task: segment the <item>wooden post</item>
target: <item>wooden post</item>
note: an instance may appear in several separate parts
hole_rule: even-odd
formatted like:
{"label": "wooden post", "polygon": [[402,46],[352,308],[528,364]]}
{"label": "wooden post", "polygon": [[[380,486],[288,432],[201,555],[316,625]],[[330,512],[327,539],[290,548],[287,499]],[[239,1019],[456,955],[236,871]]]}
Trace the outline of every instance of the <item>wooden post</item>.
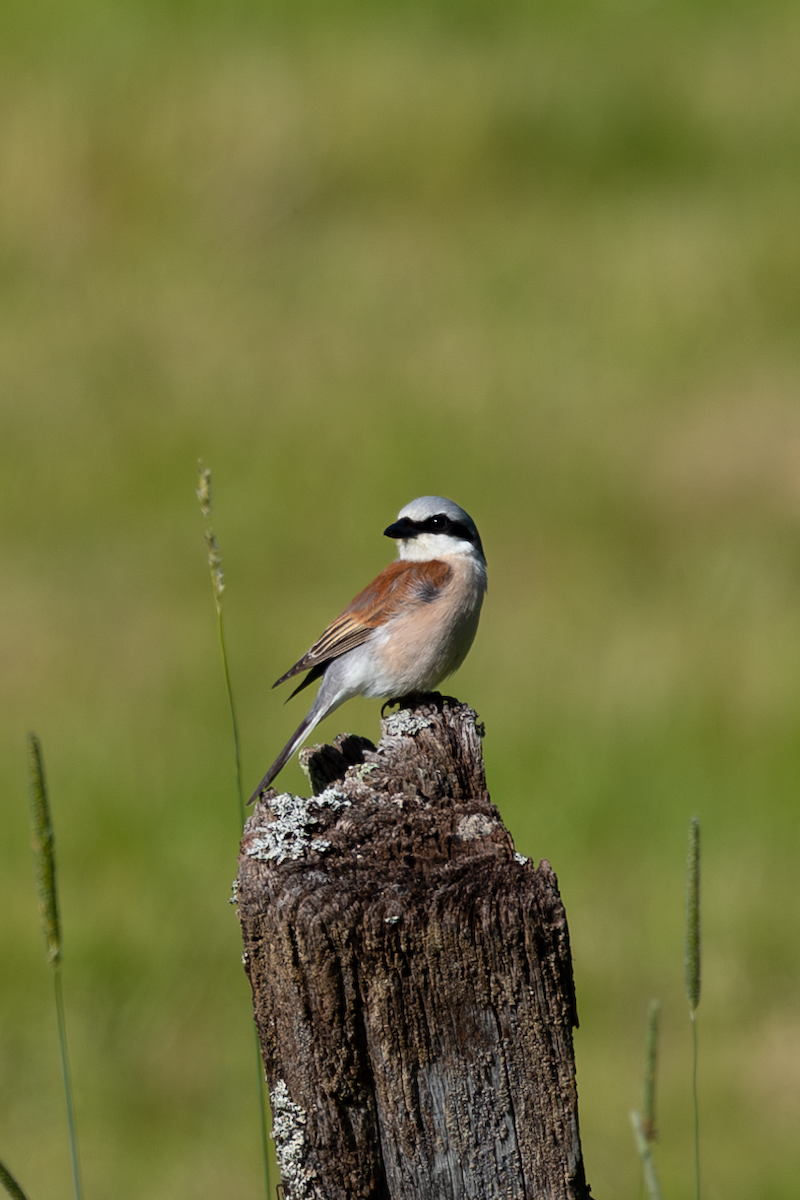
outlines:
{"label": "wooden post", "polygon": [[452,699],[427,694],[386,719],[378,749],[363,739],[342,736],[331,746],[303,752],[315,794],[309,799],[271,792],[257,805],[244,830],[238,881],[239,913],[255,1012],[273,1108],[273,1130],[286,1200],[590,1200],[580,1147],[572,1033],[577,1021],[566,917],[551,867],[519,856],[487,792],[476,713]]}

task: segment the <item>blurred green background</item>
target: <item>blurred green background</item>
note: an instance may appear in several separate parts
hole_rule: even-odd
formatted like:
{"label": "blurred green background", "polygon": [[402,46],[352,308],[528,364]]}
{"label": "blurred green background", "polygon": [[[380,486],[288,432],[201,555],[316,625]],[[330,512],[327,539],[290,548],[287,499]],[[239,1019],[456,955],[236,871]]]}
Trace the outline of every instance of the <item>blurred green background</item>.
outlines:
{"label": "blurred green background", "polygon": [[[66,941],[65,982],[86,1195],[154,1200],[261,1195],[248,995],[230,892],[239,838],[231,747],[195,480],[198,456],[214,471],[215,526],[226,564],[225,616],[248,788],[255,783],[306,709],[268,688],[393,553],[380,531],[418,493],[450,495],[474,515],[487,550],[491,585],[478,641],[450,689],[481,713],[490,788],[522,852],[553,862],[569,914],[581,1024],[576,1041],[586,1171],[598,1200],[641,1195],[628,1112],[638,1101],[647,1002],[663,1000],[658,1164],[666,1197],[693,1195],[690,1028],[683,991],[684,864],[690,815],[703,822],[704,980],[699,1015],[703,1173],[709,1197],[793,1199],[800,1173],[800,894],[797,883],[800,752],[800,10],[794,0],[550,0],[540,3],[176,0],[5,0],[0,13],[0,470],[3,536],[0,899],[0,1154],[33,1197],[68,1194],[69,1166],[49,979],[36,906],[26,795],[25,732],[41,735],[54,810]],[[320,727],[324,739],[344,729],[378,736],[378,704],[357,701]],[[305,789],[295,762],[281,783]]]}

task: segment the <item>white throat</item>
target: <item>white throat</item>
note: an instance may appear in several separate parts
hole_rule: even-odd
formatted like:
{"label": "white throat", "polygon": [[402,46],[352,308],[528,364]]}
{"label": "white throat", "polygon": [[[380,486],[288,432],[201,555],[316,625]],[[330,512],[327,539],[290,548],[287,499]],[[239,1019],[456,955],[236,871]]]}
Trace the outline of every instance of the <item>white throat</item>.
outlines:
{"label": "white throat", "polygon": [[398,556],[401,560],[412,561],[429,561],[459,557],[472,559],[482,563],[483,559],[478,550],[470,543],[461,538],[454,537],[443,533],[423,533],[413,538],[398,539]]}

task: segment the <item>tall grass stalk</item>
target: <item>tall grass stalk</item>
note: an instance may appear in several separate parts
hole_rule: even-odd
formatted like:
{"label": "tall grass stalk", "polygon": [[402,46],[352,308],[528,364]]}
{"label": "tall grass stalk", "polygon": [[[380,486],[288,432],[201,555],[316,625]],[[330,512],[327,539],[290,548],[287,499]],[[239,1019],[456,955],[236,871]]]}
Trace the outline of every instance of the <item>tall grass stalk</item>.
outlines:
{"label": "tall grass stalk", "polygon": [[217,628],[226,692],[231,720],[237,793],[239,806],[240,828],[243,828],[245,819],[238,724],[233,696],[225,641],[222,602],[222,594],[225,587],[221,553],[211,523],[212,497],[211,472],[199,462],[197,495],[206,524],[204,533],[217,621]]}
{"label": "tall grass stalk", "polygon": [[20,1186],[2,1162],[0,1162],[0,1181],[8,1194],[15,1200],[27,1200],[27,1197]]}
{"label": "tall grass stalk", "polygon": [[[224,574],[222,570],[222,556],[212,528],[212,493],[211,472],[198,461],[198,486],[196,492],[205,522],[205,539],[217,620],[217,629],[232,729],[240,834],[245,822],[245,812],[238,727],[229,669],[224,630],[222,603],[222,594],[224,590]],[[270,1179],[266,1105],[263,1068],[257,1028],[253,1025],[263,1173],[267,1200],[270,1195]]]}
{"label": "tall grass stalk", "polygon": [[693,817],[690,822],[687,867],[685,975],[687,1000],[689,1004],[692,1029],[693,1062],[692,1069],[692,1089],[694,1120],[695,1160],[695,1180],[696,1200],[701,1197],[700,1172],[699,1109],[697,1084],[698,1062],[698,1041],[696,1011],[699,1004],[701,988],[701,931],[700,908],[700,824],[697,817]]}
{"label": "tall grass stalk", "polygon": [[659,1000],[651,1000],[648,1012],[645,1063],[643,1082],[643,1102],[642,1114],[644,1127],[650,1142],[655,1142],[658,1138],[655,1112],[657,1067],[657,1050],[660,1010]]}
{"label": "tall grass stalk", "polygon": [[660,1003],[654,999],[649,1006],[646,1042],[645,1064],[643,1078],[642,1112],[632,1111],[631,1118],[638,1152],[641,1160],[644,1180],[650,1200],[661,1200],[661,1194],[653,1157],[652,1148],[657,1139],[655,1107],[657,1068],[657,1049]]}
{"label": "tall grass stalk", "polygon": [[62,1074],[65,1093],[74,1190],[77,1200],[81,1200],[82,1194],[80,1166],[68,1051],[61,971],[62,944],[57,891],[54,837],[40,743],[35,734],[31,733],[28,737],[29,784],[34,852],[36,864],[39,904],[47,948],[47,958],[53,970],[55,1003]]}

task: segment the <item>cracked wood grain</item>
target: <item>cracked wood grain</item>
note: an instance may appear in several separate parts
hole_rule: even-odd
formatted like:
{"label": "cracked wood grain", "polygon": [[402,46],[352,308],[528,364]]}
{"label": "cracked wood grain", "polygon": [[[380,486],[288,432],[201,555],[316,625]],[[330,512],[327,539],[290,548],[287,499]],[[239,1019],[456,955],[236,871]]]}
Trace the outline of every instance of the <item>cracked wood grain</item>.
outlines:
{"label": "cracked wood grain", "polygon": [[238,881],[239,914],[259,1036],[273,1104],[274,1131],[286,1200],[590,1200],[580,1146],[572,1032],[577,1023],[567,923],[553,871],[545,860],[537,867],[519,854],[487,792],[478,722],[474,711],[450,698],[432,695],[404,700],[405,708],[385,719],[380,745],[342,735],[330,746],[302,752],[316,794],[306,798],[268,792],[244,827]]}

